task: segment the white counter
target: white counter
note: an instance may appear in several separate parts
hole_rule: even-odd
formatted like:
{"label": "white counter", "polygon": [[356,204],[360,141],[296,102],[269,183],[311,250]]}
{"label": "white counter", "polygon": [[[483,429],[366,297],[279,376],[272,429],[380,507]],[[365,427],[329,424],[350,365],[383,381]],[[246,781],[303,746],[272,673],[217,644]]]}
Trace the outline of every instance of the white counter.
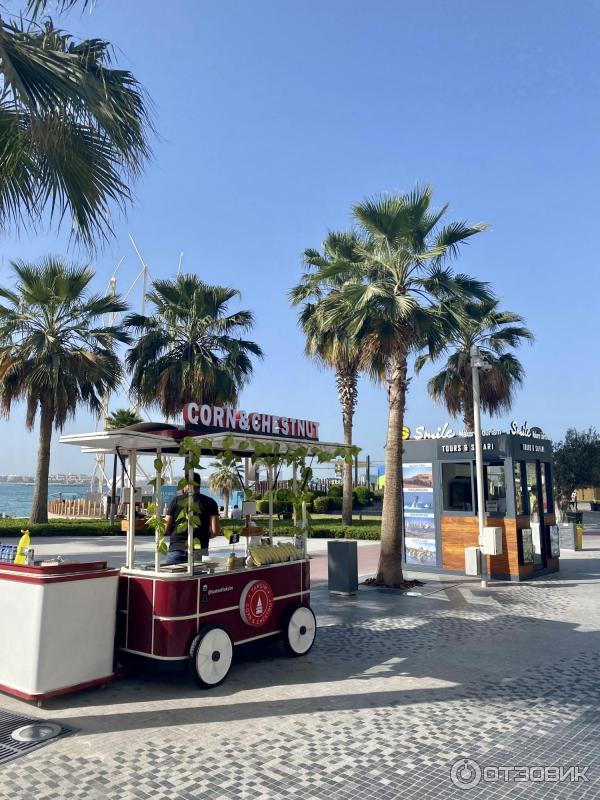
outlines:
{"label": "white counter", "polygon": [[46,567],[0,563],[0,690],[27,700],[40,700],[106,682],[112,678],[117,594],[118,570],[108,569],[105,562],[69,563]]}

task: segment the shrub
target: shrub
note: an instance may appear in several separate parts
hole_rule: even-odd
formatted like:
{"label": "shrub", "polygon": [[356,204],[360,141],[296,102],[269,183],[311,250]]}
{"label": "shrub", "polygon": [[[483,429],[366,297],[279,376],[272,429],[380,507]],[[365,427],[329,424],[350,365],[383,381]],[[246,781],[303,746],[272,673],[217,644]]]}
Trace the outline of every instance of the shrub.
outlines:
{"label": "shrub", "polygon": [[344,539],[361,540],[365,540],[380,541],[380,529],[369,530],[361,529],[354,530],[350,527],[346,527],[344,535]]}
{"label": "shrub", "polygon": [[316,497],[313,503],[314,513],[327,513],[331,508],[331,498],[325,497]]}
{"label": "shrub", "polygon": [[312,528],[310,532],[310,537],[317,539],[325,538],[332,539],[379,541],[380,537],[380,530],[378,527],[374,528],[366,528],[358,526],[336,526],[335,523],[331,526],[324,526],[318,525]]}
{"label": "shrub", "polygon": [[360,506],[369,506],[373,505],[374,495],[372,491],[368,487],[364,486],[357,486],[353,493],[357,499],[357,504]]}
{"label": "shrub", "polygon": [[343,495],[343,486],[340,484],[335,484],[330,486],[326,495],[331,498],[341,498]]}
{"label": "shrub", "polygon": [[334,529],[324,528],[318,527],[320,528],[311,529],[310,534],[310,538],[336,538]]}
{"label": "shrub", "polygon": [[319,490],[308,490],[303,493],[303,498],[307,504],[307,510],[310,512],[314,511],[314,500],[318,497],[322,497],[326,496],[325,493]]}
{"label": "shrub", "polygon": [[329,507],[331,511],[341,511],[343,502],[342,497],[330,497],[326,499],[328,499],[330,504]]}
{"label": "shrub", "polygon": [[[293,505],[291,501],[273,500],[273,515],[279,515],[285,513],[291,513],[293,509]],[[257,501],[257,512],[263,514],[269,514],[269,504],[268,499],[265,499]]]}
{"label": "shrub", "polygon": [[274,496],[276,500],[281,501],[291,501],[293,496],[291,490],[287,488],[280,488],[275,491]]}

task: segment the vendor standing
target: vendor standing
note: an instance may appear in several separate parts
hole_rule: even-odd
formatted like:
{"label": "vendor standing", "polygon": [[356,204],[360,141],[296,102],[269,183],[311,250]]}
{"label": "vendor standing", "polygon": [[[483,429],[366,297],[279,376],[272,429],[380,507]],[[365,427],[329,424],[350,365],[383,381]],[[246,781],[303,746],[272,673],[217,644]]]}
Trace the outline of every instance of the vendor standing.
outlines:
{"label": "vendor standing", "polygon": [[193,537],[199,540],[201,548],[199,552],[203,556],[208,554],[209,540],[220,534],[219,511],[217,503],[210,497],[199,492],[200,476],[197,472],[193,474],[194,486],[186,485],[183,489],[183,494],[177,495],[169,506],[166,519],[166,535],[170,536],[169,552],[164,563],[167,565],[187,562],[187,556],[188,536],[187,529],[182,532],[177,531],[179,512],[187,507],[189,492],[194,491],[193,498],[199,508],[200,524],[193,529]]}

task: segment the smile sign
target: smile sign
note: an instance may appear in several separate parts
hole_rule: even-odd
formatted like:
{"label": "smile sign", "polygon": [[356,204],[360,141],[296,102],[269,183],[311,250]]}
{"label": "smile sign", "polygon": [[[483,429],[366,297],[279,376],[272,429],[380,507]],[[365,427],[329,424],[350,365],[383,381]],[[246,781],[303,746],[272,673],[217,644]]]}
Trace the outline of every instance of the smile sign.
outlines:
{"label": "smile sign", "polygon": [[263,435],[298,438],[318,441],[318,423],[312,421],[272,415],[256,412],[247,412],[230,407],[222,407],[189,403],[183,407],[183,419],[186,424],[198,426],[214,431],[218,430]]}

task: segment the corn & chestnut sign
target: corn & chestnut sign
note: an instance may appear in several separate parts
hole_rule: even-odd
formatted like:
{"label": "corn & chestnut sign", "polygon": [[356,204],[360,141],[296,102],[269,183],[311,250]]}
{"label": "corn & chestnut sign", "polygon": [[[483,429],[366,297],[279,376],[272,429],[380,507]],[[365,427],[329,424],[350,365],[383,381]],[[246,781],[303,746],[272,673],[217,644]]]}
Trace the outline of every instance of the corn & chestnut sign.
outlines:
{"label": "corn & chestnut sign", "polygon": [[216,431],[239,432],[285,438],[306,439],[312,441],[318,441],[318,423],[313,421],[273,415],[259,412],[248,412],[228,406],[220,407],[190,402],[185,405],[182,412],[184,422],[188,425],[195,426],[207,431]]}

